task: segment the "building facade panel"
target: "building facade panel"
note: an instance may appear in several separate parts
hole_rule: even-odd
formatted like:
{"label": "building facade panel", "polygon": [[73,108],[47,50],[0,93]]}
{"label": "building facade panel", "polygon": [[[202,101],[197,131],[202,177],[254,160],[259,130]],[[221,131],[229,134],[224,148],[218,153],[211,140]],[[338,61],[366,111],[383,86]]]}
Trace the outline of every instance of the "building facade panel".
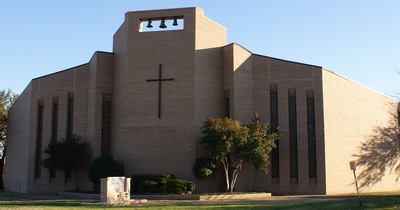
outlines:
{"label": "building facade panel", "polygon": [[[320,67],[254,54],[238,44],[227,44],[226,29],[204,16],[202,8],[184,8],[178,9],[126,12],[124,22],[115,34],[112,53],[96,52],[89,63],[32,80],[10,112],[9,131],[5,185],[7,190],[22,192],[56,192],[75,189],[77,181],[82,190],[92,190],[93,186],[86,176],[88,165],[78,171],[78,181],[72,174],[61,171],[49,171],[38,164],[45,156],[41,153],[51,141],[60,140],[68,133],[78,134],[90,144],[91,152],[90,161],[102,154],[110,154],[117,160],[123,163],[125,175],[157,173],[172,173],[181,178],[196,182],[198,192],[208,192],[224,189],[222,169],[216,174],[217,186],[211,179],[197,180],[192,171],[195,159],[202,155],[202,146],[198,143],[201,138],[201,125],[207,118],[228,117],[248,124],[257,112],[262,122],[269,123],[272,129],[279,131],[279,145],[271,156],[272,165],[268,174],[257,173],[250,162],[245,165],[237,181],[236,191],[267,191],[276,194],[328,194],[354,191],[351,172],[348,168],[348,162],[358,155],[360,144],[366,142],[374,126],[384,126],[390,116],[387,111],[390,107],[387,102],[393,100],[339,76]],[[365,191],[388,190],[398,187],[397,175],[386,170],[381,182],[365,188]],[[169,30],[154,30],[164,18]],[[176,27],[171,24],[174,18],[179,18],[183,26]],[[146,28],[152,19],[153,28]]]}
{"label": "building facade panel", "polygon": [[[358,160],[357,155],[363,155],[371,161],[376,161],[376,171],[382,163],[378,162],[386,160],[380,160],[381,156],[373,151],[380,150],[379,145],[390,143],[390,141],[377,144],[373,144],[380,139],[374,139],[376,128],[390,128],[390,124],[392,115],[390,111],[395,109],[395,101],[389,98],[329,71],[324,69],[323,76],[325,131],[325,149],[326,155],[327,193],[342,193],[354,190],[354,178],[349,166],[349,162]],[[360,183],[368,182],[361,190],[364,191],[377,191],[394,190],[399,185],[395,178],[399,175],[394,171],[390,171],[389,165],[378,169],[383,171],[377,174],[362,167],[362,163],[358,163],[357,174],[366,173],[380,177],[379,182],[375,182],[373,180],[359,179]],[[361,150],[363,143],[374,145],[378,146],[377,148],[365,148],[367,153],[363,153]]]}

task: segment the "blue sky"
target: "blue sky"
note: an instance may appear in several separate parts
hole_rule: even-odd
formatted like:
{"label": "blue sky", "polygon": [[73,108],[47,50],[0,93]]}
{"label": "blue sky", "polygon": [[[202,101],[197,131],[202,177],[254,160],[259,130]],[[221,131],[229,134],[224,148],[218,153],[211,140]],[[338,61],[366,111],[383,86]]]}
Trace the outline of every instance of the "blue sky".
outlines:
{"label": "blue sky", "polygon": [[400,50],[400,0],[338,0],[332,1],[310,0],[237,0],[233,1],[221,0],[159,0],[145,1],[123,0],[73,0],[65,1],[43,0],[37,1],[13,0],[0,2],[0,89],[10,88],[17,93],[21,93],[31,79],[59,71],[88,62],[95,51],[112,51],[112,43],[113,35],[123,21],[125,12],[129,11],[198,6],[203,8],[206,16],[228,29],[228,43],[237,42],[254,53],[304,63],[321,66],[386,95],[393,95],[400,92]]}

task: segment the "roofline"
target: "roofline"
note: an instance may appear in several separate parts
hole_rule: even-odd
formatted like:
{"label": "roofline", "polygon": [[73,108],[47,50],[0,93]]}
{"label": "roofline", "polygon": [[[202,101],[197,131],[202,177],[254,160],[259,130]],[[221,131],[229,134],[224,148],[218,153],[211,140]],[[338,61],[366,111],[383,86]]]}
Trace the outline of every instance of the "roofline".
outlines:
{"label": "roofline", "polygon": [[304,65],[317,68],[321,68],[321,69],[324,67],[320,66],[309,64],[297,62],[283,59],[272,57],[259,54],[256,54],[252,52],[246,48],[239,44],[234,42],[231,43],[226,45],[223,47],[231,45],[237,45],[239,46],[251,54],[255,56],[257,56],[265,58],[272,59],[284,62],[287,62],[295,64]]}
{"label": "roofline", "polygon": [[94,56],[99,53],[108,54],[115,54],[111,52],[100,51],[96,51],[92,56],[89,61],[89,62],[79,65],[72,67],[59,71],[49,74],[38,77],[37,77],[31,80],[33,81],[47,77],[57,74],[61,73],[77,68],[87,65],[91,62]]}
{"label": "roofline", "polygon": [[186,7],[170,8],[166,8],[152,9],[148,9],[133,11],[129,11],[124,14],[134,13],[138,13],[153,12],[155,12],[169,11],[174,10],[179,10],[198,9],[205,10],[201,7],[196,7],[197,6],[193,7]]}
{"label": "roofline", "polygon": [[262,57],[276,60],[280,61],[287,62],[295,64],[303,65],[312,67],[324,69],[322,68],[324,67],[315,65],[310,64],[302,63],[288,60],[282,59],[277,58],[263,55],[257,54],[253,54],[253,55]]}
{"label": "roofline", "polygon": [[324,68],[323,69],[323,70],[331,73],[339,77],[355,84],[362,87],[367,89],[378,94],[386,97],[397,102],[399,101],[395,98],[386,94],[380,92],[372,88],[358,82],[342,75],[338,73],[328,69]]}
{"label": "roofline", "polygon": [[44,78],[54,75],[65,72],[71,70],[75,68],[78,68],[86,65],[90,63],[86,63],[76,66],[72,67],[59,71],[45,75],[32,79],[32,81],[38,80]]}

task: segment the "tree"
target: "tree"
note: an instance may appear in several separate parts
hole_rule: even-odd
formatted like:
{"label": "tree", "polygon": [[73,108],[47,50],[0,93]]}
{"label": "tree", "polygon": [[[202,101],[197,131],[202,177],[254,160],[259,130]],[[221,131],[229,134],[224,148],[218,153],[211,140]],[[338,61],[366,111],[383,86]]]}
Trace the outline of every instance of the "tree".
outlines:
{"label": "tree", "polygon": [[9,110],[14,103],[17,99],[18,98],[18,94],[13,93],[10,89],[6,90],[1,90],[0,93],[0,147],[2,147],[2,150],[0,156],[0,189],[3,189],[3,172],[5,161],[5,151],[7,136],[8,113]]}
{"label": "tree", "polygon": [[54,169],[57,170],[61,170],[75,172],[76,178],[77,190],[79,190],[78,173],[78,169],[83,167],[87,163],[89,155],[89,146],[87,142],[82,141],[81,137],[75,134],[73,135],[68,135],[64,137],[61,141],[54,141],[50,142],[44,152],[48,157],[42,161],[42,165],[46,168],[50,170]]}
{"label": "tree", "polygon": [[252,162],[256,170],[256,172],[253,181],[253,192],[254,190],[254,186],[257,175],[259,171],[260,171],[266,174],[268,173],[268,167],[270,163],[270,154],[272,150],[276,147],[275,142],[278,138],[278,134],[269,130],[267,124],[263,124],[261,123],[258,115],[256,114],[254,118],[251,123],[247,125],[249,132],[249,146],[248,150],[250,151],[249,158]]}
{"label": "tree", "polygon": [[8,116],[8,112],[11,107],[17,99],[18,98],[18,94],[13,93],[10,89],[6,90],[1,90],[0,93],[0,142],[4,144],[5,146],[6,142],[7,124]]}
{"label": "tree", "polygon": [[197,163],[197,167],[202,166],[204,167],[196,170],[204,173],[200,173],[201,176],[210,176],[214,170],[213,163],[219,163],[223,165],[225,175],[226,189],[227,192],[233,192],[237,179],[238,175],[242,168],[244,162],[253,162],[257,169],[262,171],[267,172],[267,167],[269,163],[269,153],[275,146],[274,141],[278,138],[277,134],[269,132],[267,125],[261,124],[260,123],[257,115],[252,123],[247,126],[242,126],[238,121],[228,118],[221,118],[209,119],[203,123],[202,132],[203,135],[200,142],[204,147],[205,154],[202,164]]}

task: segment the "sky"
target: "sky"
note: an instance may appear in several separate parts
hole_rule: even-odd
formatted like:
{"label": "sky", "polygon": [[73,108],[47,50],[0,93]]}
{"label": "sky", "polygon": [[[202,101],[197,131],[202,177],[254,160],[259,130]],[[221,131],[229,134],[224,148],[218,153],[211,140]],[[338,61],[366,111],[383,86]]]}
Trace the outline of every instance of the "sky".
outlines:
{"label": "sky", "polygon": [[149,0],[145,1],[125,0],[71,0],[65,1],[43,0],[38,1],[20,0],[0,1],[0,90],[9,88],[16,93],[21,93],[32,79],[83,64],[88,62],[96,51],[112,52],[113,35],[123,22],[125,13],[129,11],[161,9],[197,6],[203,8],[206,16],[228,29],[228,43],[236,42],[254,53],[286,60],[309,64],[323,67],[363,85],[386,95],[393,96],[400,92],[400,0],[338,0],[332,1],[310,0],[237,0],[233,1],[221,0]]}

